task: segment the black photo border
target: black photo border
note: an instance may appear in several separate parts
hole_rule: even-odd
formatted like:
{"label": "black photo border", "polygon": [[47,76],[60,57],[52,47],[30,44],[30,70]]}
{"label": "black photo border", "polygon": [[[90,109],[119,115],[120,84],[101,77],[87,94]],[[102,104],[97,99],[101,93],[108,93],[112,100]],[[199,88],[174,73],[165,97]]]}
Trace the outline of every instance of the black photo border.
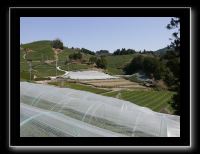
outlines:
{"label": "black photo border", "polygon": [[[57,146],[73,147],[80,146],[112,146],[116,147],[121,146],[136,146],[142,149],[143,146],[150,147],[162,147],[166,148],[181,147],[191,147],[191,133],[190,126],[191,124],[190,117],[191,119],[190,88],[190,25],[191,8],[181,8],[149,7],[140,8],[128,7],[61,7],[57,8],[53,7],[9,7],[9,54],[10,72],[9,76],[10,82],[9,119],[9,147],[13,148],[18,147],[30,147],[35,146],[39,147],[44,146],[52,147]],[[181,53],[181,94],[180,137],[165,137],[151,138],[153,137],[146,138],[140,137],[142,138],[122,138],[124,137],[116,138],[108,137],[104,138],[92,137],[93,138],[85,137],[66,138],[64,137],[44,138],[40,137],[36,138],[32,137],[20,137],[20,100],[20,83],[19,85],[20,77],[19,55],[20,43],[20,17],[180,17],[181,33]]]}

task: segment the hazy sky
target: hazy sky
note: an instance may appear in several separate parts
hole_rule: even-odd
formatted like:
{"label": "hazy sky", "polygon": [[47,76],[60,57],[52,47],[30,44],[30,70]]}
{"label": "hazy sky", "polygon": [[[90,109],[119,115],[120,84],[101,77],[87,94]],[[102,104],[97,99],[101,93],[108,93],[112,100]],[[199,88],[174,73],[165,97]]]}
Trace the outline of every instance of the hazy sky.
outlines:
{"label": "hazy sky", "polygon": [[69,47],[73,47],[86,48],[93,51],[104,49],[108,50],[112,52],[117,49],[125,48],[127,49],[129,48],[137,50],[157,50],[161,48],[165,47],[170,44],[169,38],[171,37],[172,31],[167,29],[166,26],[170,21],[172,17],[20,17],[20,43],[27,43],[40,40],[52,40],[58,38],[62,40],[65,46]]}

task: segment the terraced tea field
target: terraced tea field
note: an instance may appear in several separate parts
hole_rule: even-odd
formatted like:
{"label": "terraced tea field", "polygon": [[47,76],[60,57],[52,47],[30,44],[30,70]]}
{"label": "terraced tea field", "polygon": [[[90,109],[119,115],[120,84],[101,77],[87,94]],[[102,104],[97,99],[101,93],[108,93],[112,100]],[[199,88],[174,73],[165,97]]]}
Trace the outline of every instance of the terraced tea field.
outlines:
{"label": "terraced tea field", "polygon": [[82,85],[77,83],[67,82],[62,82],[64,83],[60,82],[51,82],[47,83],[49,84],[61,87],[65,87],[74,89],[79,90],[87,91],[98,94],[109,92],[109,90],[102,89],[86,85]]}
{"label": "terraced tea field", "polygon": [[122,91],[118,91],[110,92],[103,94],[106,96],[114,97],[132,102],[138,105],[145,107],[147,107],[153,110],[158,112],[173,113],[173,111],[168,102],[171,101],[172,96],[176,93],[169,91],[128,91],[124,90]]}

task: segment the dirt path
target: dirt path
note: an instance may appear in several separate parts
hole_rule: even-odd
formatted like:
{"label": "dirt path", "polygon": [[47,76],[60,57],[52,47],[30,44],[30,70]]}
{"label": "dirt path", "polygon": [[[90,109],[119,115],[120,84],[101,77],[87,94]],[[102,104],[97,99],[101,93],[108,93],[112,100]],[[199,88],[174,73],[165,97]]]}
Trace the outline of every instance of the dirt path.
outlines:
{"label": "dirt path", "polygon": [[24,53],[23,58],[26,59],[26,53]]}
{"label": "dirt path", "polygon": [[69,73],[70,72],[60,69],[60,65],[59,67],[58,65],[57,70],[65,72],[66,73],[62,76],[67,76]]}
{"label": "dirt path", "polygon": [[42,80],[40,81],[34,81],[37,83],[44,84],[48,84],[50,82],[55,82],[51,80]]}

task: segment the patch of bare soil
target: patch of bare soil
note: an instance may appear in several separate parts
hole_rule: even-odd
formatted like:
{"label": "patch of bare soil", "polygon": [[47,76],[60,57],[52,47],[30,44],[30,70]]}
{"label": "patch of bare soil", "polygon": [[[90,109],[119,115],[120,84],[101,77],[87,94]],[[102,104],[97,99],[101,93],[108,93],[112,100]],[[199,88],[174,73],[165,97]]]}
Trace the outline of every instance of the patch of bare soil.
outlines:
{"label": "patch of bare soil", "polygon": [[52,48],[52,49],[54,52],[54,54],[58,54],[64,50],[57,48]]}
{"label": "patch of bare soil", "polygon": [[143,89],[147,88],[143,86],[138,84],[139,83],[128,81],[130,80],[120,79],[108,79],[104,80],[84,80],[78,81],[83,84],[92,85],[96,87],[107,88],[119,88],[117,89],[132,88],[130,89],[135,88],[145,88]]}
{"label": "patch of bare soil", "polygon": [[56,61],[54,60],[46,60],[45,62],[46,64],[50,64]]}

